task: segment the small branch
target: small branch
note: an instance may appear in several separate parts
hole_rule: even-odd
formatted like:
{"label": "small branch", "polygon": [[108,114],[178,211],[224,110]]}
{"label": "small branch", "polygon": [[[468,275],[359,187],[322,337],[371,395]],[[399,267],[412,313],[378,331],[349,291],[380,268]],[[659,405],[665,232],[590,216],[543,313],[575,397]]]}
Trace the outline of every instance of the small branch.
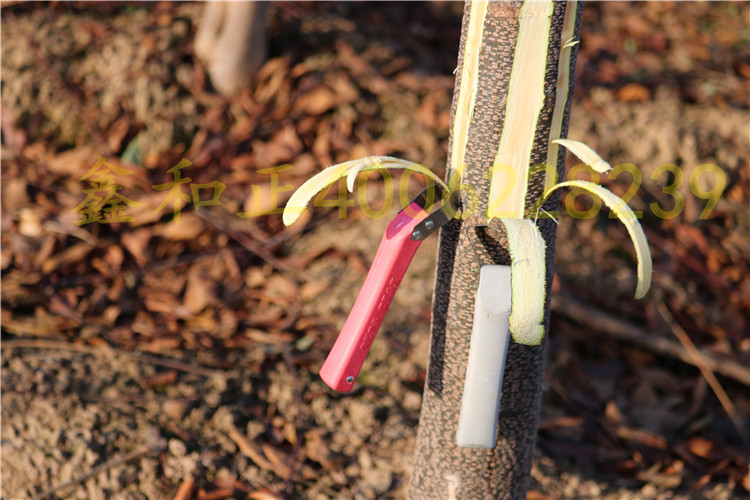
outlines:
{"label": "small branch", "polygon": [[66,350],[94,354],[113,353],[122,356],[129,357],[137,361],[158,366],[162,366],[189,373],[205,376],[217,376],[227,377],[231,375],[226,372],[189,364],[178,360],[159,357],[135,352],[131,352],[110,348],[101,348],[79,345],[67,342],[46,340],[31,339],[15,339],[1,342],[4,349],[21,348],[51,349]]}
{"label": "small branch", "polygon": [[303,402],[296,369],[291,352],[287,343],[283,343],[281,346],[283,350],[284,358],[292,378],[294,395],[297,408],[297,414],[295,420],[296,442],[295,441],[291,459],[290,476],[286,479],[284,487],[285,494],[290,494],[290,487],[299,467],[299,454],[301,446],[301,441],[303,437],[301,429],[302,421]]}
{"label": "small branch", "polygon": [[726,393],[714,374],[713,370],[707,366],[706,358],[697,348],[684,330],[675,319],[664,303],[661,302],[657,304],[657,309],[664,320],[670,327],[673,332],[689,355],[694,365],[698,367],[701,373],[713,391],[738,432],[744,443],[748,444],[748,437],[745,431],[743,423],[736,410],[731,400]]}
{"label": "small branch", "polygon": [[[686,363],[699,367],[691,355],[684,347],[664,337],[656,336],[645,330],[583,303],[568,296],[562,298],[558,295],[552,295],[552,309],[557,313],[583,324],[593,325],[595,329],[619,340],[633,343],[659,355],[681,360]],[[750,387],[750,368],[726,357],[708,352],[702,352],[702,361],[706,368]]]}
{"label": "small branch", "polygon": [[188,477],[181,485],[175,495],[173,500],[191,500],[194,487],[195,481],[193,477]]}
{"label": "small branch", "polygon": [[41,500],[49,497],[58,492],[83,483],[89,479],[105,471],[147,455],[153,451],[151,447],[147,446],[142,446],[118,459],[107,462],[72,480],[49,489],[33,497],[32,500]]}
{"label": "small branch", "polygon": [[274,256],[263,245],[258,243],[248,236],[234,229],[227,223],[205,213],[199,211],[195,214],[207,222],[215,226],[247,250],[265,261],[275,269],[282,273],[287,274],[291,271],[289,266]]}

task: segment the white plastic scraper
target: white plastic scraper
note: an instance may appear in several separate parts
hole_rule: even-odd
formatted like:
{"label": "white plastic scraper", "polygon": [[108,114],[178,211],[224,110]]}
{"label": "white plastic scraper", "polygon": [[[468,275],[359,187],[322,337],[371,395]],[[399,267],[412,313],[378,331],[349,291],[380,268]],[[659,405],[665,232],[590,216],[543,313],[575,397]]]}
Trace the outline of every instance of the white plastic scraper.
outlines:
{"label": "white plastic scraper", "polygon": [[509,318],[511,310],[511,266],[487,265],[481,267],[479,285],[475,301],[475,308],[469,355],[462,402],[457,433],[457,442],[460,447],[477,448],[494,448],[496,440],[497,426],[503,376],[509,342]]}

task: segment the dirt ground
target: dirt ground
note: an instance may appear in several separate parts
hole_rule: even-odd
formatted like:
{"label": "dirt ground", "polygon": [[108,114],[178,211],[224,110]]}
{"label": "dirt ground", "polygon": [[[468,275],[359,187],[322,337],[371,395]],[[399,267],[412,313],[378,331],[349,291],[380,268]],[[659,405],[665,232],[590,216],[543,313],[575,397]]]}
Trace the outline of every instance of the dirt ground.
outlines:
{"label": "dirt ground", "polygon": [[[277,185],[297,186],[324,166],[373,154],[403,157],[444,173],[462,3],[340,3],[274,2],[269,19],[270,58],[250,87],[229,99],[215,94],[191,47],[203,5],[196,3],[57,3],[2,6],[2,419],[1,498],[339,499],[406,498],[429,348],[429,323],[437,238],[425,240],[405,277],[352,393],[342,395],[327,388],[317,374],[360,288],[385,227],[398,209],[396,201],[379,220],[366,217],[358,206],[313,209],[287,229],[278,214],[240,219],[236,214],[267,203]],[[750,499],[749,447],[742,434],[750,434],[750,281],[748,275],[750,248],[750,4],[714,2],[587,3],[569,138],[586,141],[613,165],[632,162],[642,171],[643,183],[628,204],[641,212],[654,260],[653,289],[643,301],[634,301],[635,254],[624,227],[606,215],[578,221],[561,209],[546,387],[530,499]],[[86,184],[79,180],[101,157],[134,173],[120,177],[122,192],[143,205],[132,208],[133,222],[76,224]],[[182,171],[196,183],[224,182],[221,206],[183,206],[179,222],[170,208],[158,209],[166,194],[151,187],[171,180],[167,170],[184,158],[193,163]],[[668,210],[673,202],[657,167],[674,162],[683,171],[684,208],[671,220],[655,216],[652,203]],[[718,165],[728,183],[707,219],[700,219],[706,201],[693,194],[714,187],[711,175],[688,181],[703,164]],[[686,338],[715,363],[718,388],[685,352]],[[632,183],[625,175],[601,182],[622,196]],[[373,177],[366,189],[376,210],[385,188]],[[261,169],[292,163],[275,181]],[[412,193],[420,189],[417,175],[409,182]]]}

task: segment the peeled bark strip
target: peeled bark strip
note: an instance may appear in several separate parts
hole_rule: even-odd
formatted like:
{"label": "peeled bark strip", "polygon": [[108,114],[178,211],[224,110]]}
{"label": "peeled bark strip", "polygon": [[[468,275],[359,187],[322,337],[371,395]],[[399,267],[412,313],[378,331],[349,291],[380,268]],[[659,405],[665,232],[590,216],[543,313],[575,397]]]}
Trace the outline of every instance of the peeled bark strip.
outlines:
{"label": "peeled bark strip", "polygon": [[[454,220],[441,230],[433,308],[431,349],[409,496],[413,499],[526,499],[539,416],[545,357],[546,341],[539,347],[511,343],[504,377],[496,447],[491,450],[458,448],[456,434],[471,334],[475,292],[478,286],[479,266],[485,264],[511,264],[502,224],[481,228],[488,207],[491,170],[504,132],[515,125],[506,121],[511,73],[527,62],[523,60],[524,52],[516,50],[523,2],[475,2],[466,4],[452,114],[451,150],[447,176],[453,186],[460,182],[475,189],[476,204],[464,220]],[[538,81],[527,84],[543,86],[543,103],[529,131],[531,148],[525,168],[548,161],[549,140],[566,136],[573,85],[577,44],[570,42],[579,38],[581,3],[550,2],[547,8],[551,13],[545,35],[548,42],[542,54],[547,61]],[[537,223],[546,243],[546,287],[550,289],[553,272],[556,225],[551,219],[540,218]],[[526,211],[531,208],[543,191],[545,179],[543,169],[524,186]],[[481,48],[475,68],[464,72],[465,50],[476,45],[476,36],[481,36]],[[483,30],[469,28],[473,8],[485,9]],[[564,153],[558,150],[553,153],[559,180],[564,172]],[[473,103],[469,118],[458,119],[458,103]],[[455,124],[468,121],[468,134],[457,139]],[[554,195],[541,208],[553,211],[559,204],[559,195]],[[475,76],[478,80],[467,85],[461,81],[466,74]],[[545,331],[549,324],[549,300],[547,296],[545,315]],[[465,209],[471,205],[471,196],[464,194],[462,202]],[[523,10],[539,15],[537,7]],[[464,148],[459,155],[454,148]]]}

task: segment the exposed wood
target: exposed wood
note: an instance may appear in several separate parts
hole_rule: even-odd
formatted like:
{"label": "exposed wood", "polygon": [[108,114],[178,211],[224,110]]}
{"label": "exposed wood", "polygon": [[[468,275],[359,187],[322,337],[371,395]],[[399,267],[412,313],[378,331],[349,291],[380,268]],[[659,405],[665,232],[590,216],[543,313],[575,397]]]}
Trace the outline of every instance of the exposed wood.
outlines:
{"label": "exposed wood", "polygon": [[454,170],[449,184],[452,189],[458,187],[465,167],[464,159],[469,133],[469,129],[475,105],[478,81],[478,73],[479,57],[481,52],[483,28],[488,6],[488,1],[475,1],[468,5],[469,24],[465,43],[463,63],[461,67],[461,82],[455,98],[457,102],[452,129],[451,140],[451,164]]}
{"label": "exposed wood", "polygon": [[488,217],[501,217],[524,218],[524,213],[529,171],[539,116],[545,104],[545,77],[553,10],[553,1],[527,1],[523,5],[518,16],[518,34],[505,105],[505,120],[500,141],[492,167],[492,175],[487,212]]}

